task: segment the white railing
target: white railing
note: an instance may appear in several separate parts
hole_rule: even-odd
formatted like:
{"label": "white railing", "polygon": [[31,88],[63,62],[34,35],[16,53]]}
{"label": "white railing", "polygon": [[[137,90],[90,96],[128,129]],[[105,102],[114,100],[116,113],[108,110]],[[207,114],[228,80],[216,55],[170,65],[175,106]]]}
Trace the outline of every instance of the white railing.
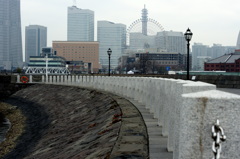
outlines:
{"label": "white railing", "polygon": [[161,78],[141,77],[87,76],[49,76],[48,80],[47,82],[43,75],[42,82],[49,84],[54,84],[71,85],[84,87],[107,91],[126,97],[134,99],[145,105],[154,115],[154,117],[158,119],[158,125],[162,127],[162,132],[158,133],[169,138],[167,147],[168,151],[173,151],[173,159],[192,159],[213,158],[214,154],[212,150],[213,141],[211,132],[213,124],[215,124],[217,119],[219,120],[227,138],[226,142],[222,143],[221,150],[222,148],[221,158],[232,159],[239,158],[240,154],[239,148],[240,146],[240,140],[238,136],[240,133],[240,96],[216,90],[216,86],[211,84],[201,82],[187,81],[182,80]]}

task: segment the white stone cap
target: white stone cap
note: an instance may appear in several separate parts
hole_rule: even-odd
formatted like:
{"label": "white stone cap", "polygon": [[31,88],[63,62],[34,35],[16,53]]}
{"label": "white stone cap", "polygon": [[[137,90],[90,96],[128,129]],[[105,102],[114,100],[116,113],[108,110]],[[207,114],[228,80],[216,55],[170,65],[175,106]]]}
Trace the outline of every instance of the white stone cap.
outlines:
{"label": "white stone cap", "polygon": [[207,90],[209,91],[204,91],[192,93],[182,94],[182,97],[191,98],[202,98],[206,97],[204,98],[219,99],[240,99],[240,95],[230,93],[217,90]]}
{"label": "white stone cap", "polygon": [[165,81],[176,81],[176,79],[172,79],[166,78]]}
{"label": "white stone cap", "polygon": [[187,80],[181,80],[181,79],[176,83],[181,84],[186,84],[195,83],[195,82]]}
{"label": "white stone cap", "polygon": [[193,82],[185,84],[182,86],[192,86],[190,87],[195,86],[212,86],[216,87],[216,85],[203,82]]}

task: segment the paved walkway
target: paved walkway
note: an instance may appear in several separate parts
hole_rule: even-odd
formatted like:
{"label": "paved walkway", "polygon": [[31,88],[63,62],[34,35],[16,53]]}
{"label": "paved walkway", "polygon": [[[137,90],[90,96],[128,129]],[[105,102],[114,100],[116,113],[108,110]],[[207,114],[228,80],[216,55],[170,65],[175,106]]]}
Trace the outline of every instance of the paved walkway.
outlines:
{"label": "paved walkway", "polygon": [[126,98],[135,105],[141,113],[147,127],[149,138],[149,153],[150,159],[172,159],[174,154],[167,152],[167,137],[164,137],[161,135],[160,134],[162,127],[158,126],[157,123],[157,119],[155,119],[154,120],[152,112],[151,114],[148,109],[146,109],[144,105],[132,99]]}
{"label": "paved walkway", "polygon": [[228,88],[217,88],[217,90],[218,90],[231,93],[240,95],[240,89]]}

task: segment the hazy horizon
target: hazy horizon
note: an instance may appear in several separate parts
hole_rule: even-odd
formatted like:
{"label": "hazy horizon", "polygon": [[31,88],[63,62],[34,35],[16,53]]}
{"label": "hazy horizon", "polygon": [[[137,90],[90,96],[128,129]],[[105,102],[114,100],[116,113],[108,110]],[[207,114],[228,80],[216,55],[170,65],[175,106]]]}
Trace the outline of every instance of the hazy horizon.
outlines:
{"label": "hazy horizon", "polygon": [[[133,21],[141,18],[141,12],[145,4],[148,11],[148,17],[158,21],[163,26],[165,31],[179,31],[184,33],[188,27],[190,28],[193,33],[191,44],[192,45],[196,42],[211,46],[214,44],[221,44],[224,46],[236,46],[237,38],[240,28],[240,19],[239,21],[240,9],[239,2],[236,0],[223,1],[215,0],[210,1],[204,0],[200,1],[194,0],[183,0],[179,1],[175,0],[165,0],[159,1],[155,0],[149,1],[151,0],[104,0],[100,1],[96,0],[92,0],[84,1],[76,0],[76,7],[84,9],[89,9],[95,12],[95,33],[97,26],[97,20],[105,20],[117,23],[125,24],[128,28]],[[47,27],[48,31],[48,46],[51,46],[53,40],[67,40],[67,7],[74,5],[73,0],[21,0],[21,17],[22,25],[23,49],[25,45],[25,27],[29,25],[41,25]],[[95,35],[95,41],[97,40]],[[22,52],[25,52],[24,48]]]}

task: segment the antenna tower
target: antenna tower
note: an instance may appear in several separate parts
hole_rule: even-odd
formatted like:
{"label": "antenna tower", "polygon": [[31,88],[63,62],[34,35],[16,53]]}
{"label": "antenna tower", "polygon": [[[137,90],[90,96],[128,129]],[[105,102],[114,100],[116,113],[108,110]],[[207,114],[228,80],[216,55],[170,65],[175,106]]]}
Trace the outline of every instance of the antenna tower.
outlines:
{"label": "antenna tower", "polygon": [[73,6],[76,6],[76,0],[73,0]]}

